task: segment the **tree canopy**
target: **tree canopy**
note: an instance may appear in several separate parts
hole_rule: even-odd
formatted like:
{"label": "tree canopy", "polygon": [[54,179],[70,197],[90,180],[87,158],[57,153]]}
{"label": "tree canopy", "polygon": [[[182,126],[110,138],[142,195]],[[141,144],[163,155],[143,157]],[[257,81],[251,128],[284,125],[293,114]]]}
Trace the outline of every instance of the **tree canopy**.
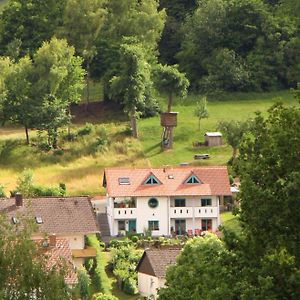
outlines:
{"label": "tree canopy", "polygon": [[67,270],[57,265],[51,268],[47,264],[47,258],[44,253],[39,247],[37,243],[31,240],[31,236],[34,230],[33,224],[27,219],[22,219],[23,228],[19,224],[13,225],[8,224],[6,216],[2,214],[0,217],[0,298],[6,300],[12,299],[19,300],[42,299],[40,300],[70,299],[70,292],[64,281]]}

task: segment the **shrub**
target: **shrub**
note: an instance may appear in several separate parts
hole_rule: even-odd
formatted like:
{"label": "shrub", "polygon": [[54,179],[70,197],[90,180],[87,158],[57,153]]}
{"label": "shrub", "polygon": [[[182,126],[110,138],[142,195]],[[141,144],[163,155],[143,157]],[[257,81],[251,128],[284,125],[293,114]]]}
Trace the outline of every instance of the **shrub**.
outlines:
{"label": "shrub", "polygon": [[0,186],[0,198],[5,198],[6,196],[4,189],[4,187],[1,183]]}
{"label": "shrub", "polygon": [[90,277],[85,268],[80,268],[78,271],[78,286],[80,294],[82,300],[86,300],[89,299],[89,287],[91,283],[91,281]]}
{"label": "shrub", "polygon": [[42,197],[52,196],[56,197],[65,196],[66,192],[66,190],[67,189],[63,188],[59,185],[59,187],[53,187],[37,186],[33,186],[33,196],[37,196]]}
{"label": "shrub", "polygon": [[86,123],[85,126],[79,129],[78,128],[77,135],[79,136],[83,136],[91,134],[94,129],[94,125],[90,123]]}
{"label": "shrub", "polygon": [[65,141],[71,141],[71,142],[76,140],[77,138],[77,134],[75,133],[69,132],[65,134],[62,136],[62,139]]}
{"label": "shrub", "polygon": [[132,295],[134,295],[138,293],[137,280],[131,277],[130,277],[126,279],[125,278],[124,285],[123,289],[125,293]]}
{"label": "shrub", "polygon": [[118,300],[118,298],[110,294],[96,293],[98,294],[94,294],[92,298],[92,300]]}
{"label": "shrub", "polygon": [[106,273],[105,268],[105,259],[104,255],[101,250],[98,239],[97,239],[96,235],[88,235],[87,238],[87,242],[89,246],[91,246],[96,249],[97,253],[96,258],[96,264],[92,277],[93,282],[97,289],[97,290],[107,294],[109,293],[111,288],[110,281]]}
{"label": "shrub", "polygon": [[131,241],[134,243],[137,243],[139,239],[138,236],[134,235],[131,237]]}
{"label": "shrub", "polygon": [[64,154],[64,150],[62,149],[57,149],[53,151],[53,154],[57,156],[62,156]]}
{"label": "shrub", "polygon": [[130,239],[126,238],[122,240],[120,240],[114,239],[109,242],[109,246],[110,248],[114,248],[118,249],[132,245],[132,241]]}

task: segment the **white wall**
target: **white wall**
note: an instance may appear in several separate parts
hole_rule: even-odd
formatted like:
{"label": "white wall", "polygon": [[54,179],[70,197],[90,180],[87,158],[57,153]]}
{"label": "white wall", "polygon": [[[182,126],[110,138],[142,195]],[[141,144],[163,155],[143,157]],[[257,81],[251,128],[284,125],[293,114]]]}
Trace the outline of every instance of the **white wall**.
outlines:
{"label": "white wall", "polygon": [[[85,243],[84,236],[83,234],[81,235],[69,235],[61,236],[69,241],[69,243],[71,250],[76,249],[84,249]],[[58,235],[57,237],[59,237]]]}
{"label": "white wall", "polygon": [[156,277],[142,273],[139,272],[138,275],[138,284],[139,294],[144,297],[148,297],[152,295],[154,295],[154,299],[157,299],[157,289],[158,289],[164,286],[165,282],[165,279],[159,279]]}
{"label": "white wall", "polygon": [[[137,233],[143,233],[148,227],[148,221],[159,221],[159,231],[152,231],[152,236],[171,235],[170,229],[172,225],[175,230],[175,223],[174,219],[170,219],[169,211],[171,206],[174,206],[174,198],[186,198],[186,207],[201,207],[201,198],[212,198],[212,207],[219,207],[219,200],[217,196],[204,196],[170,197],[158,197],[152,196],[160,202],[156,208],[150,208],[148,205],[148,200],[153,197],[137,197],[136,202],[136,207],[134,217],[131,218],[129,214],[127,219],[136,219],[136,229]],[[107,211],[111,234],[114,236],[118,234],[118,215],[114,215],[113,198],[108,198],[107,207]],[[196,217],[194,222],[192,216],[190,218],[186,218],[186,229],[201,229],[201,219]],[[212,218],[212,230],[215,231],[220,224],[220,220],[218,216],[218,218]],[[122,200],[122,198],[118,198],[118,200]],[[124,220],[124,217],[120,218]]]}
{"label": "white wall", "polygon": [[[148,229],[148,221],[154,221],[159,220],[159,231],[152,231],[152,235],[155,236],[166,235],[169,231],[169,219],[168,217],[169,201],[167,197],[138,197],[137,200],[137,233],[143,233],[145,229]],[[156,208],[150,208],[148,205],[148,200],[151,198],[155,198],[160,202]]]}

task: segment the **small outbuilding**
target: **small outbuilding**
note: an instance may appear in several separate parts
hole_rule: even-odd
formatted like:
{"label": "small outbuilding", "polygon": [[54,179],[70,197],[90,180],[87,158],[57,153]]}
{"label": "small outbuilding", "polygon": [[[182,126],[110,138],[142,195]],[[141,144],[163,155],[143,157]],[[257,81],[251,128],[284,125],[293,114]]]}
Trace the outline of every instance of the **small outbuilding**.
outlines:
{"label": "small outbuilding", "polygon": [[205,138],[205,145],[208,146],[218,146],[222,145],[222,133],[218,132],[206,132],[204,136]]}
{"label": "small outbuilding", "polygon": [[138,273],[138,287],[140,295],[144,297],[148,297],[152,299],[157,299],[158,293],[158,289],[164,287],[166,279],[166,271],[169,266],[175,264],[177,256],[181,253],[181,249],[177,248],[169,248],[165,249],[161,248],[159,249],[150,249],[145,251],[142,256],[136,269]]}

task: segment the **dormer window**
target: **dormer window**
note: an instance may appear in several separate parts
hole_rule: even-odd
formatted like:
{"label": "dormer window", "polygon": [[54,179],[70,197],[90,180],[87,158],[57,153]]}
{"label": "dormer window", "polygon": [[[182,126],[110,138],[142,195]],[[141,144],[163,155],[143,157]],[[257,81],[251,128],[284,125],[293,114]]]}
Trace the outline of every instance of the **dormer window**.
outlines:
{"label": "dormer window", "polygon": [[154,175],[150,175],[152,176],[148,177],[144,183],[146,185],[156,185],[160,184],[160,182]]}
{"label": "dormer window", "polygon": [[119,185],[130,185],[130,181],[129,177],[119,177],[118,179]]}
{"label": "dormer window", "polygon": [[42,217],[38,216],[36,216],[35,219],[37,224],[42,224],[43,222],[43,221]]}
{"label": "dormer window", "polygon": [[15,224],[15,225],[20,223],[19,219],[16,217],[12,217],[12,223]]}
{"label": "dormer window", "polygon": [[194,175],[193,175],[189,177],[186,181],[187,184],[197,184],[201,183],[199,179]]}

